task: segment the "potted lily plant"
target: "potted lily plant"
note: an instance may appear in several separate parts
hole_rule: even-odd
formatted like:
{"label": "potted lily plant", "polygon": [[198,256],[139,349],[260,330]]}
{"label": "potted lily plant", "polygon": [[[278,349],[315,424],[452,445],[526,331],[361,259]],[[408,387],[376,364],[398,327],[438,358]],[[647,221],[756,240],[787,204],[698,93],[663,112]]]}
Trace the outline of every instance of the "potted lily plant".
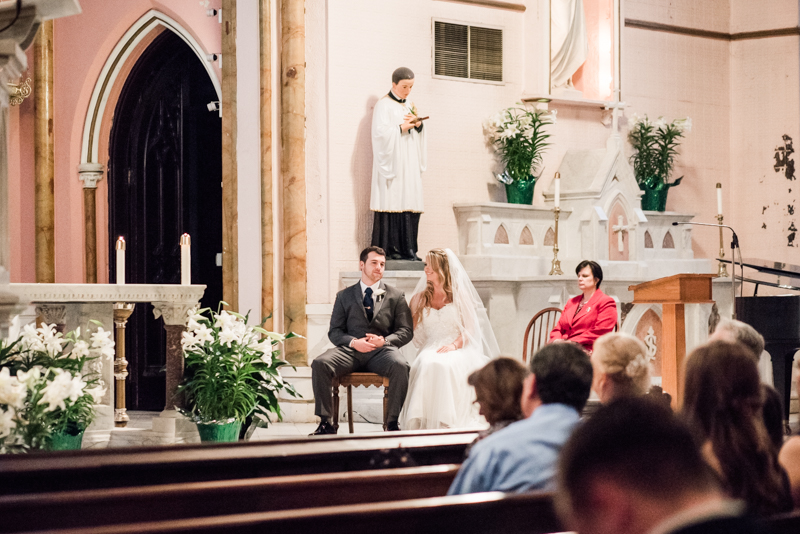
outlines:
{"label": "potted lily plant", "polygon": [[668,123],[661,116],[653,123],[647,116],[641,117],[635,115],[633,125],[628,134],[628,138],[634,150],[631,160],[637,182],[644,193],[642,200],[642,210],[665,211],[667,196],[669,189],[681,183],[683,176],[670,181],[681,138],[691,130],[691,118],[677,119]]}
{"label": "potted lily plant", "polygon": [[533,108],[518,102],[516,106],[505,109],[485,121],[483,125],[486,138],[493,146],[505,167],[504,171],[495,177],[505,185],[508,202],[520,204],[531,204],[535,183],[538,177],[534,175],[539,169],[545,149],[551,144],[546,140],[551,136],[544,130],[548,126],[555,123],[556,111],[549,112]]}
{"label": "potted lily plant", "polygon": [[99,372],[103,358],[110,360],[114,354],[114,342],[110,339],[111,333],[104,330],[99,322],[91,321],[99,326],[88,341],[81,338],[80,328],[63,335],[52,324],[36,328],[32,325],[25,326],[20,337],[16,341],[0,343],[0,452],[25,452],[38,449],[55,450],[80,449],[83,434],[95,417],[95,405],[101,401],[106,391]]}
{"label": "potted lily plant", "polygon": [[248,326],[248,316],[225,310],[215,312],[209,308],[198,310],[190,310],[182,342],[185,365],[184,379],[177,392],[183,396],[185,407],[178,410],[195,421],[202,441],[237,441],[248,427],[271,422],[270,414],[274,414],[281,421],[282,415],[278,400],[279,391],[283,391],[293,396],[298,396],[293,386],[282,379],[278,368],[289,364],[278,357],[277,343],[297,335],[293,334],[284,335],[266,331],[262,326]]}

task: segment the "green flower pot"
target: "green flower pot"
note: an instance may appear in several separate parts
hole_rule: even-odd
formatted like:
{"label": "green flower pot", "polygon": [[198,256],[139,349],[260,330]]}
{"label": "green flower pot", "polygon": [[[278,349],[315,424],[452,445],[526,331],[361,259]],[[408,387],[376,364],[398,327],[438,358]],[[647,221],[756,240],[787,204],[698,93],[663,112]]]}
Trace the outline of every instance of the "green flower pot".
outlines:
{"label": "green flower pot", "polygon": [[515,180],[510,184],[505,184],[508,203],[530,205],[532,202],[534,189],[536,178],[532,176],[527,180]]}
{"label": "green flower pot", "polygon": [[639,187],[645,192],[641,199],[642,209],[646,211],[655,211],[664,212],[666,208],[667,197],[669,189],[667,187],[651,189],[641,186]]}
{"label": "green flower pot", "polygon": [[206,423],[200,422],[196,423],[200,437],[201,442],[238,442],[241,425],[241,421],[235,420],[232,422],[223,422],[225,423],[213,422]]}
{"label": "green flower pot", "polygon": [[51,439],[48,450],[80,450],[81,448],[84,431],[80,430],[75,436],[68,431],[61,432],[55,432],[51,435]]}

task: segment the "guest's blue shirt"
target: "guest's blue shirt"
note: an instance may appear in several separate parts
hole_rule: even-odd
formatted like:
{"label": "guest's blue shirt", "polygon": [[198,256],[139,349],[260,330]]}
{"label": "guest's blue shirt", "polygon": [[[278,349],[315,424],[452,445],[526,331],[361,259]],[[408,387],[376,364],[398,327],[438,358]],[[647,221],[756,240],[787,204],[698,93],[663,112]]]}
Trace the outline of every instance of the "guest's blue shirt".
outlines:
{"label": "guest's blue shirt", "polygon": [[565,404],[542,404],[526,419],[512,424],[475,444],[469,456],[463,464],[449,490],[447,495],[454,495],[490,491],[517,492],[553,489],[557,459],[561,449],[579,421],[579,413],[573,408]]}

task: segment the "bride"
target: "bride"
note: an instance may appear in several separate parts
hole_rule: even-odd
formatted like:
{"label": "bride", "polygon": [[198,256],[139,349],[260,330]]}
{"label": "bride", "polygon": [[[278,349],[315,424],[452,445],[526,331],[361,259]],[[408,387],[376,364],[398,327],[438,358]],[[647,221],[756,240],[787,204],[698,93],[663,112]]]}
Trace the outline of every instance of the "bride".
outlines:
{"label": "bride", "polygon": [[419,352],[411,367],[408,392],[400,418],[400,425],[403,430],[448,428],[480,426],[482,422],[476,405],[474,393],[467,381],[469,375],[499,354],[499,349],[480,298],[459,260],[451,250],[432,249],[426,257],[425,274],[417,285],[410,304],[414,327],[413,341]]}

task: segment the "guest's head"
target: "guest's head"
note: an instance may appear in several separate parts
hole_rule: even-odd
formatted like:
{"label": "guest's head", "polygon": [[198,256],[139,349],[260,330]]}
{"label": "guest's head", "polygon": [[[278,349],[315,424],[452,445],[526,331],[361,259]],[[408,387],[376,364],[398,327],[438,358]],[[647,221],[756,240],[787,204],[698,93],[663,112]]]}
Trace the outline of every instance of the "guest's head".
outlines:
{"label": "guest's head", "polygon": [[737,342],[742,344],[750,350],[755,356],[757,362],[765,348],[765,341],[762,335],[750,325],[741,321],[729,319],[721,319],[715,330],[709,337],[709,341],[724,341],[733,343]]}
{"label": "guest's head", "polygon": [[415,295],[410,304],[414,326],[417,325],[421,319],[423,310],[432,306],[435,288],[441,288],[445,294],[447,302],[453,302],[453,293],[452,282],[449,263],[446,251],[438,248],[428,252],[425,259],[424,271],[426,276],[427,282],[425,290]]}
{"label": "guest's head", "polygon": [[411,69],[404,67],[400,67],[393,72],[392,77],[392,90],[396,97],[403,99],[407,98],[413,87],[415,75]]}
{"label": "guest's head", "polygon": [[508,357],[500,357],[492,360],[482,368],[472,373],[468,378],[468,382],[475,390],[477,402],[480,407],[480,412],[491,425],[503,421],[514,421],[522,418],[522,414],[520,402],[524,382],[529,373],[528,369],[519,361]]}
{"label": "guest's head", "polygon": [[522,394],[521,407],[524,416],[528,417],[542,404],[560,403],[570,406],[579,412],[583,410],[590,393],[593,375],[592,366],[588,356],[579,345],[572,343],[556,343],[547,345],[535,353],[530,363],[531,374],[525,381]]}
{"label": "guest's head", "polygon": [[559,460],[556,506],[568,529],[578,531],[582,534],[645,533],[664,520],[698,504],[724,500],[714,476],[703,460],[690,430],[666,406],[641,397],[629,397],[620,399],[602,407],[574,432],[563,449]]}
{"label": "guest's head", "polygon": [[584,292],[593,291],[599,288],[603,279],[603,274],[602,269],[598,263],[590,260],[583,260],[578,265],[575,271],[578,277],[578,285],[580,290]]}
{"label": "guest's head", "polygon": [[687,358],[683,408],[683,415],[699,440],[705,444],[708,459],[718,472],[725,488],[731,496],[744,500],[755,514],[765,514],[779,511],[782,488],[782,475],[778,469],[776,453],[768,435],[762,415],[763,395],[756,363],[751,350],[739,343],[713,341],[694,350]]}
{"label": "guest's head", "polygon": [[360,258],[360,270],[362,273],[362,281],[368,285],[372,285],[382,279],[385,266],[385,259],[386,254],[382,248],[375,246],[366,247],[361,253]]}
{"label": "guest's head", "polygon": [[647,358],[647,349],[644,343],[636,337],[621,333],[609,333],[602,336],[595,341],[591,359],[594,371],[593,388],[599,397],[601,402],[605,404],[617,398],[628,396],[637,396],[646,394],[650,385],[650,364]]}

